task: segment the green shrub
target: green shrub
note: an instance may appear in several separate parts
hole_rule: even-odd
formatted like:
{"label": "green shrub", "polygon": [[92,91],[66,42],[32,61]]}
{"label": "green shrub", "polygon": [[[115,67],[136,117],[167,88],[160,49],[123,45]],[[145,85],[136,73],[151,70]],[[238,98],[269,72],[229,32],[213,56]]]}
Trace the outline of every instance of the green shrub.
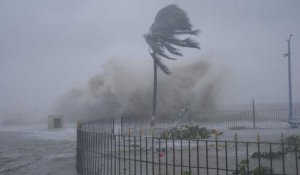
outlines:
{"label": "green shrub", "polygon": [[266,167],[260,166],[262,167],[258,167],[252,171],[252,174],[255,175],[271,175],[272,174],[272,170],[268,167]]}
{"label": "green shrub", "polygon": [[249,162],[246,160],[242,160],[239,164],[239,169],[231,174],[236,175],[271,175],[273,170],[268,167],[261,166],[256,168],[253,170],[249,171],[249,172],[248,174],[247,167],[247,166]]}
{"label": "green shrub", "polygon": [[159,136],[162,138],[184,139],[205,139],[210,137],[210,134],[206,127],[201,128],[200,129],[198,125],[193,126],[183,125],[179,127],[176,127],[172,128],[169,130],[164,132]]}
{"label": "green shrub", "polygon": [[255,152],[250,156],[253,158],[265,158],[272,159],[270,158],[275,159],[279,159],[283,157],[283,155],[285,155],[288,153],[284,153],[284,154],[280,151],[276,152]]}
{"label": "green shrub", "polygon": [[180,175],[191,175],[191,172],[187,171],[185,171]]}
{"label": "green shrub", "polygon": [[300,152],[300,136],[298,135],[293,135],[286,138],[287,147],[286,148],[286,152],[296,152],[294,151]]}

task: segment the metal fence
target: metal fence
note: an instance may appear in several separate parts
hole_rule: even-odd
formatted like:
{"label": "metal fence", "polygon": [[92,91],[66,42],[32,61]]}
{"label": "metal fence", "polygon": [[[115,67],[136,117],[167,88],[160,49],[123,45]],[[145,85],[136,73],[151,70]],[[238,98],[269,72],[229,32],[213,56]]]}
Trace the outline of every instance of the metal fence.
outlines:
{"label": "metal fence", "polygon": [[297,143],[285,143],[283,137],[281,143],[273,143],[261,142],[258,137],[257,142],[244,142],[238,141],[237,137],[232,141],[224,141],[216,139],[212,140],[163,139],[153,136],[132,135],[130,132],[121,134],[115,130],[115,121],[114,119],[96,121],[79,123],[77,129],[77,144],[76,165],[78,174],[85,175],[158,175],[242,175],[299,175],[299,149]]}
{"label": "metal fence", "polygon": [[[207,127],[230,128],[238,127],[253,128],[269,128],[288,127],[289,125],[287,121],[288,119],[288,104],[261,104],[257,105],[251,104],[253,105],[243,105],[217,106],[212,109],[207,109],[201,108],[197,110],[189,110],[182,115],[183,120],[181,121],[186,124],[192,123]],[[121,113],[114,116],[116,118],[116,122],[120,124],[124,128],[135,128],[136,126],[146,128],[150,128],[150,118],[151,114],[134,114]],[[167,127],[174,126],[178,113],[165,113],[163,114],[159,114],[155,119],[155,126],[158,128],[163,128]],[[293,110],[294,118],[300,121],[300,104],[293,104]]]}

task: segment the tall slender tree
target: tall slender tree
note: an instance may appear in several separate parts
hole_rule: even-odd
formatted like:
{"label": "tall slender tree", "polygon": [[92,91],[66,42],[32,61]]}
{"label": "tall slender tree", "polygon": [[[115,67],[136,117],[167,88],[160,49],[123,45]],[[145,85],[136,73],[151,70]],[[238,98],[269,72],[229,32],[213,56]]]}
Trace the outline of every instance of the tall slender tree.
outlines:
{"label": "tall slender tree", "polygon": [[189,19],[186,13],[175,4],[171,4],[161,9],[157,14],[154,22],[150,28],[148,34],[144,35],[146,41],[149,46],[149,52],[152,58],[153,58],[154,72],[153,100],[153,104],[151,120],[151,126],[154,127],[154,119],[156,115],[157,97],[157,66],[163,72],[168,75],[172,73],[167,66],[163,63],[162,58],[165,58],[171,60],[176,60],[176,59],[168,55],[166,51],[175,56],[184,56],[176,46],[183,47],[195,48],[200,49],[198,42],[188,37],[181,39],[184,37],[179,37],[177,36],[194,35],[198,35],[199,30],[193,30]]}

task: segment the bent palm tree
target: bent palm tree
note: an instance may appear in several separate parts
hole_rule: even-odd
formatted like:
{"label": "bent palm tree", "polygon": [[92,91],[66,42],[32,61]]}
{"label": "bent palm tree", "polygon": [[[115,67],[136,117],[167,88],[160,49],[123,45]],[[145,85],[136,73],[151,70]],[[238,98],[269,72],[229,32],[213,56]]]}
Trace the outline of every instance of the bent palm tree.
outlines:
{"label": "bent palm tree", "polygon": [[181,35],[198,35],[199,30],[193,30],[188,17],[186,13],[175,4],[171,4],[161,9],[156,16],[154,22],[150,28],[149,33],[144,35],[146,41],[149,46],[149,50],[150,54],[153,59],[154,69],[154,81],[153,100],[153,104],[151,122],[152,128],[154,125],[154,118],[156,115],[157,88],[157,65],[165,74],[169,75],[171,72],[165,64],[163,63],[161,58],[165,58],[171,60],[176,60],[176,59],[167,55],[166,51],[173,55],[179,56],[183,56],[179,49],[174,46],[194,48],[200,49],[199,43],[188,37],[184,39],[181,39],[176,36]]}

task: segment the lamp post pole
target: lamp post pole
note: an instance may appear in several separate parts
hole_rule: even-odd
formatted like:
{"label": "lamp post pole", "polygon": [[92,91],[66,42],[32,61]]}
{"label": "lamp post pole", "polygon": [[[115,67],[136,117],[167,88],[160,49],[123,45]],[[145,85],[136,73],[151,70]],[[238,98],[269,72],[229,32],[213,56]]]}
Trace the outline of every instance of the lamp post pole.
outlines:
{"label": "lamp post pole", "polygon": [[287,39],[288,43],[288,53],[284,55],[287,56],[288,56],[288,77],[289,83],[288,81],[289,85],[289,109],[288,120],[291,121],[293,120],[293,111],[292,107],[293,109],[292,100],[292,86],[291,71],[291,59],[290,44],[291,37],[294,35],[290,34],[288,41]]}

